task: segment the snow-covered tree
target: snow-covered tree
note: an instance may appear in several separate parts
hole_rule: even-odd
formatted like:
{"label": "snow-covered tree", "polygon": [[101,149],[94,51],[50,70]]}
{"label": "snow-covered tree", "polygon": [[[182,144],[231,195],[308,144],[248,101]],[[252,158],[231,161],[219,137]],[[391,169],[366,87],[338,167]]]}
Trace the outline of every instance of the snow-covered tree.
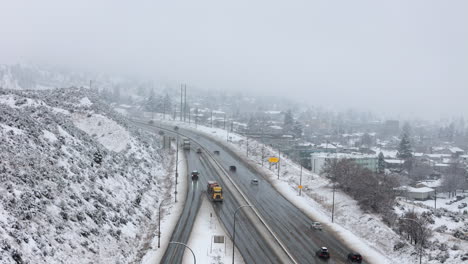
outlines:
{"label": "snow-covered tree", "polygon": [[402,138],[399,145],[398,152],[397,156],[401,159],[406,160],[408,160],[412,158],[412,150],[411,145],[408,134],[404,133],[403,132]]}
{"label": "snow-covered tree", "polygon": [[384,156],[382,152],[380,152],[378,156],[378,171],[381,175],[382,174],[385,172],[385,165]]}

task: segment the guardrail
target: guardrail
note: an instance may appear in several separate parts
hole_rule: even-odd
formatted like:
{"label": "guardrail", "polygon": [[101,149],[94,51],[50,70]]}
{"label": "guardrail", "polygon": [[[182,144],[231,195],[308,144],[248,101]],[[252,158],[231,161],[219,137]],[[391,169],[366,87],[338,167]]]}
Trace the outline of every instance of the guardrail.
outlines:
{"label": "guardrail", "polygon": [[255,215],[260,221],[263,225],[268,231],[278,244],[292,262],[292,263],[296,264],[298,263],[287,249],[284,244],[280,241],[278,237],[274,232],[268,225],[256,208],[255,208],[247,197],[237,184],[231,178],[226,170],[214,157],[212,153],[203,146],[196,140],[192,138],[177,131],[172,130],[156,124],[148,124],[150,123],[130,119],[131,122],[138,123],[142,125],[153,127],[166,131],[170,133],[179,135],[188,138],[202,149],[203,149],[205,154],[209,157],[208,161],[215,164],[218,168],[230,182],[245,201],[247,204],[252,206],[252,209]]}

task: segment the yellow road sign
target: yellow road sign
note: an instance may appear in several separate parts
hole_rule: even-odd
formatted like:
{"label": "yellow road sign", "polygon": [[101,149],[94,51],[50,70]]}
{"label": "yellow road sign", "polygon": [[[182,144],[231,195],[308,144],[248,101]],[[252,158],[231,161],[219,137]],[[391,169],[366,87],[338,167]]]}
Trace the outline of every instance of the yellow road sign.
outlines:
{"label": "yellow road sign", "polygon": [[301,189],[304,187],[301,185],[299,185],[298,188]]}
{"label": "yellow road sign", "polygon": [[271,163],[275,163],[279,162],[279,158],[275,157],[271,157],[267,160]]}

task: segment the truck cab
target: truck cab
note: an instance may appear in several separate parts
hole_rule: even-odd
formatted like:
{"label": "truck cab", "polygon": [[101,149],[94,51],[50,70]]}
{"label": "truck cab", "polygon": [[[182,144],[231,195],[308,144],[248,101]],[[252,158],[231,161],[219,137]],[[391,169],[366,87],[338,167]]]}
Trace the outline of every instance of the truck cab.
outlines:
{"label": "truck cab", "polygon": [[209,197],[212,201],[218,202],[222,202],[224,198],[223,197],[222,192],[222,188],[217,182],[213,181],[208,181],[207,188],[207,193]]}

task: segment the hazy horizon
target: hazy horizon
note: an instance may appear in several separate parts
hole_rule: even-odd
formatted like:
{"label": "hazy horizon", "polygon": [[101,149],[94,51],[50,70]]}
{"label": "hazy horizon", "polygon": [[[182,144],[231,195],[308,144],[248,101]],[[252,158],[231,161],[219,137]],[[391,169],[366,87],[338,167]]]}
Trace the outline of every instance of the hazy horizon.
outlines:
{"label": "hazy horizon", "polygon": [[231,3],[212,1],[183,2],[143,1],[137,3],[120,1],[92,1],[68,2],[49,0],[38,2],[16,1],[3,3],[0,21],[0,63],[13,63],[28,62],[91,71],[138,76],[143,78],[185,83],[206,89],[248,92],[282,96],[319,106],[338,109],[357,108],[393,116],[430,118],[436,120],[441,117],[468,116],[468,108],[464,106],[468,93],[468,18],[465,14],[468,7],[467,1],[394,1],[390,2],[358,1],[323,2],[315,1],[238,1]]}

